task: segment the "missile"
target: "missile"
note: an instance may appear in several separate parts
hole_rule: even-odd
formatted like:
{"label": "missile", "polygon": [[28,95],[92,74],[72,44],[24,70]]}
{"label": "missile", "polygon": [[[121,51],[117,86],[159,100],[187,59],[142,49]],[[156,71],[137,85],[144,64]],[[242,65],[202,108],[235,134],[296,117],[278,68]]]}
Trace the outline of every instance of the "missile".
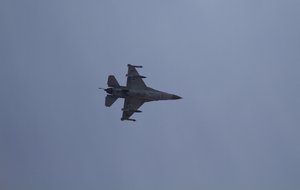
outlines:
{"label": "missile", "polygon": [[128,67],[133,66],[131,67],[139,68],[143,68],[143,66],[140,66],[128,64]]}
{"label": "missile", "polygon": [[137,121],[135,119],[125,118],[121,118],[122,121],[126,120],[131,121],[135,121],[133,122]]}
{"label": "missile", "polygon": [[138,110],[126,109],[122,108],[122,111],[126,111],[138,113],[141,113],[143,111]]}
{"label": "missile", "polygon": [[139,75],[130,75],[126,74],[126,77],[132,77],[143,78],[147,78],[145,76]]}

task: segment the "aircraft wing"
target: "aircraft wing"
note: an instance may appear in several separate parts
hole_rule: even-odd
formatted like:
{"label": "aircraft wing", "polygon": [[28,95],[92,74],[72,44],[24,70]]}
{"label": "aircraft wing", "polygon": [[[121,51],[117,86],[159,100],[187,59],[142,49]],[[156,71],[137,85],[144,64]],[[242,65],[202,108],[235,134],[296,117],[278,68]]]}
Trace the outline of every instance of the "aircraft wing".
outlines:
{"label": "aircraft wing", "polygon": [[131,116],[136,112],[142,112],[137,109],[143,105],[145,101],[141,99],[137,98],[129,97],[125,98],[123,110],[123,114],[121,120],[130,120],[135,121],[134,119],[130,119]]}
{"label": "aircraft wing", "polygon": [[144,77],[145,79],[145,77],[140,75],[136,69],[136,67],[142,68],[140,67],[142,66],[135,66],[128,64],[128,72],[126,76],[127,76],[127,88],[144,89],[148,88],[147,87],[143,80]]}

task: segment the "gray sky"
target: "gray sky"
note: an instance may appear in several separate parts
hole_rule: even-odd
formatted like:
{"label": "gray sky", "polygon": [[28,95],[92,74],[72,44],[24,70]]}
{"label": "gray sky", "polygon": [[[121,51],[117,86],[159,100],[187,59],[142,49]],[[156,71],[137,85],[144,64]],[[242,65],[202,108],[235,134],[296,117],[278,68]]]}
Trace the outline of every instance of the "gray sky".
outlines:
{"label": "gray sky", "polygon": [[[216,0],[164,0],[158,1],[130,0],[126,1],[118,0],[73,0],[35,1],[1,0],[0,5],[0,126],[0,190],[63,190],[67,189],[148,190],[182,189],[231,190],[283,190],[295,190],[300,188],[300,76],[300,0],[230,0],[226,1]],[[145,81],[149,86],[183,96],[183,100],[147,103],[142,108],[143,114],[135,114],[136,122],[120,122],[123,101],[119,100],[109,109],[104,106],[105,93],[96,88],[105,87],[108,74],[114,74],[122,85],[126,82],[127,64],[136,64],[145,66],[139,72],[148,77]]]}

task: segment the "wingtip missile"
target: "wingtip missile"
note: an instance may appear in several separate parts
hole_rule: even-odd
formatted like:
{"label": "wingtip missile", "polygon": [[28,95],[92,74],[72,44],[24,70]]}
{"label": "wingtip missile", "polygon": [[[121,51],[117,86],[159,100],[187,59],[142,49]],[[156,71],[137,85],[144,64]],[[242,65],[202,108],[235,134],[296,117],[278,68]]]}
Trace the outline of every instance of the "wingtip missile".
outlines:
{"label": "wingtip missile", "polygon": [[125,118],[121,118],[122,121],[127,120],[127,121],[131,121],[135,122],[136,120],[135,119]]}
{"label": "wingtip missile", "polygon": [[147,77],[140,75],[130,75],[126,74],[125,76],[127,77],[131,77],[142,78],[142,79]]}
{"label": "wingtip missile", "polygon": [[139,68],[143,68],[143,66],[134,65],[128,64],[128,67],[132,66],[131,67]]}
{"label": "wingtip missile", "polygon": [[139,113],[143,112],[140,110],[137,110],[125,109],[123,108],[120,110],[125,111]]}

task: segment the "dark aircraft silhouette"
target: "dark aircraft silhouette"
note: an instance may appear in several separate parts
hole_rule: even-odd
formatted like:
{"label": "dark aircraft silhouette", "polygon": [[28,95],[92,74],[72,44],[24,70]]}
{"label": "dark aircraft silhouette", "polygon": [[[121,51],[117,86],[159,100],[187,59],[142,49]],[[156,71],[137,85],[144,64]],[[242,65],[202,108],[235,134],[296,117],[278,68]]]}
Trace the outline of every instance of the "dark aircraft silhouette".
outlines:
{"label": "dark aircraft silhouette", "polygon": [[108,94],[105,100],[105,106],[109,107],[119,98],[125,98],[123,110],[122,108],[123,114],[121,120],[137,121],[134,119],[129,118],[136,112],[142,112],[138,108],[142,106],[146,102],[162,100],[173,100],[182,99],[179,96],[172,94],[156,90],[146,86],[143,80],[144,76],[140,76],[136,68],[142,68],[142,66],[137,66],[128,64],[127,82],[127,86],[120,86],[116,79],[112,74],[108,78],[107,84],[109,88],[105,89],[101,88],[98,89],[104,89]]}

